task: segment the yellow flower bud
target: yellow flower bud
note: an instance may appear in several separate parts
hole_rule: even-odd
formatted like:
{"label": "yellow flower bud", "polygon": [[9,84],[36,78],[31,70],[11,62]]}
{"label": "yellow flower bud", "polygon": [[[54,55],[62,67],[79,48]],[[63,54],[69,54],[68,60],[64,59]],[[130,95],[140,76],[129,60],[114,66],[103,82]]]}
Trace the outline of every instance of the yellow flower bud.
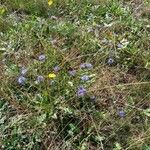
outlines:
{"label": "yellow flower bud", "polygon": [[53,3],[53,1],[52,0],[48,0],[48,4],[50,7]]}
{"label": "yellow flower bud", "polygon": [[50,78],[55,78],[56,76],[56,74],[52,73],[51,73],[47,76]]}

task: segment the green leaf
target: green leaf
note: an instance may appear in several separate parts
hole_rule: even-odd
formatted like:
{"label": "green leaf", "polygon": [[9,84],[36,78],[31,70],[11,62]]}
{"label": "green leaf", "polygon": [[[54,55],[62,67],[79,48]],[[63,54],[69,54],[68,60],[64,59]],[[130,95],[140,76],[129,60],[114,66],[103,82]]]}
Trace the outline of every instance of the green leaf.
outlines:
{"label": "green leaf", "polygon": [[105,138],[106,137],[100,136],[99,135],[95,137],[96,141],[100,142],[104,140]]}
{"label": "green leaf", "polygon": [[142,112],[147,116],[150,117],[150,109],[147,109]]}
{"label": "green leaf", "polygon": [[122,149],[121,145],[117,142],[115,144],[115,148],[112,150],[121,150]]}
{"label": "green leaf", "polygon": [[6,11],[5,8],[1,7],[0,8],[0,15],[3,15],[5,12]]}

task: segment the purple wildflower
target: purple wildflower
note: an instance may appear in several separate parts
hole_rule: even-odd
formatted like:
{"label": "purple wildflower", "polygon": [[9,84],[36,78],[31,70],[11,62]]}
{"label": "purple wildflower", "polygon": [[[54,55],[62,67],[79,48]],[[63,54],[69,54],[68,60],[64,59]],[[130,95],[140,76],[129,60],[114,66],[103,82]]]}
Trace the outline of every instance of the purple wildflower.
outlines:
{"label": "purple wildflower", "polygon": [[71,70],[67,72],[72,76],[75,76],[76,72],[76,70]]}
{"label": "purple wildflower", "polygon": [[26,80],[27,79],[23,76],[18,77],[18,80],[17,80],[20,85],[24,85]]}
{"label": "purple wildflower", "polygon": [[121,110],[118,112],[119,117],[120,116],[121,117],[125,117],[125,111]]}
{"label": "purple wildflower", "polygon": [[114,59],[113,58],[109,58],[107,62],[109,64],[107,65],[112,65],[114,63]]}
{"label": "purple wildflower", "polygon": [[43,82],[44,81],[44,77],[40,75],[41,76],[37,76],[37,80],[36,78],[37,83]]}
{"label": "purple wildflower", "polygon": [[86,93],[86,89],[83,87],[79,87],[77,93],[78,98],[79,97],[83,97]]}
{"label": "purple wildflower", "polygon": [[80,66],[81,69],[88,68],[86,69],[91,69],[93,67],[91,63],[82,63]]}
{"label": "purple wildflower", "polygon": [[85,65],[87,66],[85,67],[89,69],[93,67],[91,63],[86,63]]}
{"label": "purple wildflower", "polygon": [[46,58],[47,57],[43,54],[38,56],[39,61],[44,61]]}
{"label": "purple wildflower", "polygon": [[57,72],[61,69],[60,68],[59,66],[55,66],[54,69],[55,72]]}
{"label": "purple wildflower", "polygon": [[23,67],[21,69],[21,75],[24,75],[22,76],[26,75],[26,74],[28,70],[29,69],[27,69]]}
{"label": "purple wildflower", "polygon": [[84,81],[88,81],[89,80],[89,76],[87,75],[85,75],[81,77],[81,80]]}
{"label": "purple wildflower", "polygon": [[80,66],[81,69],[86,68],[85,62],[84,64],[83,62]]}

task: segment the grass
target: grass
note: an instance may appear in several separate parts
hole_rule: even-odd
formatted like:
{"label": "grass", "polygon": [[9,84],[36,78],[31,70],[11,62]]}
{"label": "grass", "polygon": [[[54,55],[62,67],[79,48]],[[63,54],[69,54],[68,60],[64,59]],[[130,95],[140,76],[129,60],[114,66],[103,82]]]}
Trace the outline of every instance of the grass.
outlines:
{"label": "grass", "polygon": [[[110,0],[81,0],[61,0],[54,1],[50,7],[46,1],[42,0],[35,1],[33,0],[26,1],[12,0],[0,0],[0,7],[0,78],[1,82],[0,93],[0,149],[9,150],[20,150],[24,149],[31,150],[89,150],[150,150],[150,60],[149,9],[150,1]],[[44,60],[39,60],[42,55],[46,56]],[[70,75],[70,71],[74,71],[75,75]],[[49,77],[49,74],[53,74],[57,77]],[[92,65],[92,67],[85,66],[85,64]]]}

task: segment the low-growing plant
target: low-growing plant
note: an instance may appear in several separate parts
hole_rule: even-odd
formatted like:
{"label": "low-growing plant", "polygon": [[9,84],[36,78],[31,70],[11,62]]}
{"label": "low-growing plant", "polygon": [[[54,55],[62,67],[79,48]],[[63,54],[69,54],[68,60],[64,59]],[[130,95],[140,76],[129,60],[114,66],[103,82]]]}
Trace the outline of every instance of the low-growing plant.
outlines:
{"label": "low-growing plant", "polygon": [[[147,17],[143,18],[142,17],[136,18],[133,13],[132,4],[126,1],[109,0],[105,1],[93,0],[94,1],[85,0],[81,1],[77,0],[48,1],[40,0],[36,1],[32,0],[27,1],[11,0],[1,1],[0,12],[1,21],[0,19],[0,79],[1,83],[0,94],[0,149],[12,150],[31,149],[40,150],[44,149],[49,150],[63,149],[70,150],[74,149],[85,150],[89,149],[98,150],[114,150],[131,149],[148,150],[150,143],[150,132],[149,128],[150,122],[150,113],[149,108],[150,92],[149,51],[149,27]],[[148,2],[142,2],[142,5],[147,5]]]}

